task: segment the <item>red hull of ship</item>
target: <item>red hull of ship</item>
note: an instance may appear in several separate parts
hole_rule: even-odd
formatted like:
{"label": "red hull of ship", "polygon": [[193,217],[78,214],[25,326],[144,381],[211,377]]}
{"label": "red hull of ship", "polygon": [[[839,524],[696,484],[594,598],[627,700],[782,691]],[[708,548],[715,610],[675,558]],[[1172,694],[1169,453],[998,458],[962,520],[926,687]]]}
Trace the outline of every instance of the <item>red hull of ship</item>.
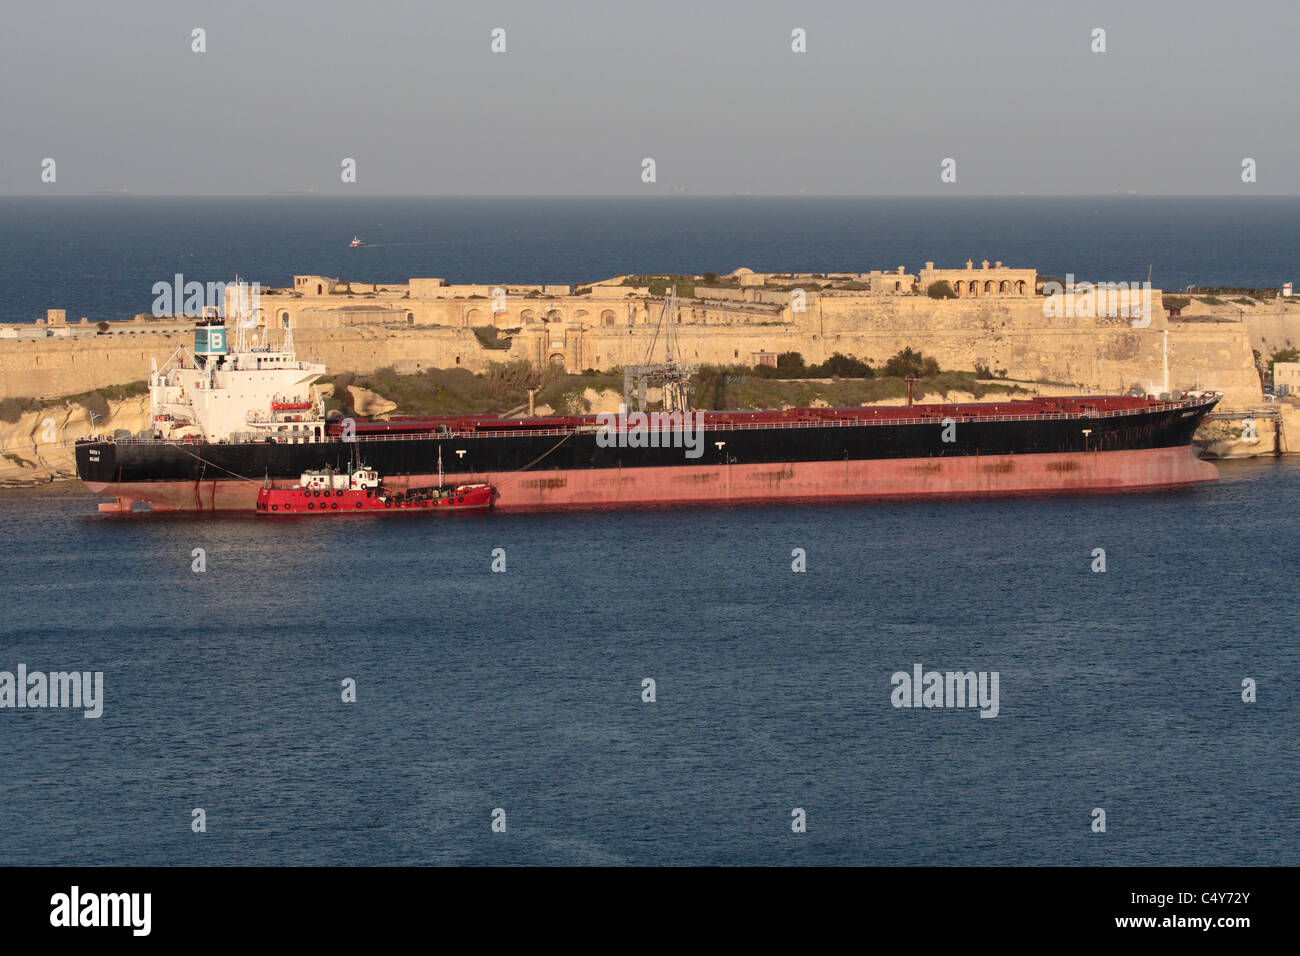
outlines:
{"label": "red hull of ship", "polygon": [[[749,465],[691,465],[621,469],[559,470],[457,476],[465,481],[492,484],[497,491],[496,509],[505,511],[779,501],[785,499],[821,500],[1093,492],[1176,486],[1216,480],[1219,474],[1212,464],[1198,459],[1188,445],[1163,448],[1105,452],[858,460]],[[118,502],[100,505],[102,512],[130,511],[132,502],[141,502],[156,510],[254,510],[263,482],[227,480],[198,482],[86,483],[92,491],[117,497]],[[436,475],[415,475],[384,480],[386,485],[398,490],[436,483]],[[289,491],[296,483],[286,480],[275,486]]]}

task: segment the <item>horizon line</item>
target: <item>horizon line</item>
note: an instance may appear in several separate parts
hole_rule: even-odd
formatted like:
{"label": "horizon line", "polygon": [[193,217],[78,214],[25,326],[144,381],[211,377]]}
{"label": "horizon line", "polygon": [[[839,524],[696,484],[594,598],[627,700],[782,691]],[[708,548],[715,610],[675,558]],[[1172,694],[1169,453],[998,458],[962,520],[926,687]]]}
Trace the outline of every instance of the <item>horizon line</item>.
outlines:
{"label": "horizon line", "polygon": [[882,194],[864,193],[657,193],[650,195],[631,193],[588,194],[534,193],[481,193],[453,194],[419,193],[368,193],[357,195],[335,192],[277,190],[254,193],[154,193],[102,190],[89,192],[28,193],[0,193],[0,199],[94,198],[229,199],[261,199],[284,198],[319,199],[651,199],[747,199],[770,198],[795,199],[946,199],[1041,198],[1064,199],[1085,198],[1240,199],[1298,199],[1300,193],[1218,193],[1214,194],[1121,192],[1041,193],[960,193],[949,195],[938,193]]}

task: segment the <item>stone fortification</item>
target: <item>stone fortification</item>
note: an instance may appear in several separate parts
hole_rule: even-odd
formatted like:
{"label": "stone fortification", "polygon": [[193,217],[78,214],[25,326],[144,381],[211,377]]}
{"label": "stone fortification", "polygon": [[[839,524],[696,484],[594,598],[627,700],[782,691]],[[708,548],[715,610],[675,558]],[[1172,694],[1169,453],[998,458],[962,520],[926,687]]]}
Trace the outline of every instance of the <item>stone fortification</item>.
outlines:
{"label": "stone fortification", "polygon": [[[725,277],[695,277],[690,295],[679,298],[676,328],[685,362],[754,365],[778,352],[799,351],[812,364],[840,351],[878,364],[908,346],[935,357],[944,368],[978,370],[1103,392],[1163,387],[1166,331],[1171,388],[1212,388],[1225,393],[1225,407],[1251,407],[1261,400],[1252,350],[1251,318],[1237,313],[1169,316],[1158,291],[1151,293],[1151,312],[1144,323],[1122,316],[1096,317],[1097,306],[1064,310],[1049,306],[1036,271],[970,262],[963,268],[937,269],[929,261],[915,276],[899,269],[825,274],[767,274],[741,269]],[[404,283],[365,283],[320,276],[297,276],[289,288],[262,291],[254,316],[262,328],[293,329],[300,355],[317,357],[333,371],[369,372],[388,365],[406,373],[429,367],[462,367],[479,373],[495,362],[521,360],[579,371],[641,363],[647,359],[665,301],[636,277],[619,277],[586,285],[456,285],[439,278],[416,278]],[[0,397],[50,398],[143,379],[150,367],[189,342],[186,319],[141,317],[99,328],[73,325],[54,313],[38,326],[0,328]],[[957,298],[933,299],[925,291],[938,281],[948,282]],[[1268,332],[1275,338],[1290,335],[1289,325]]]}

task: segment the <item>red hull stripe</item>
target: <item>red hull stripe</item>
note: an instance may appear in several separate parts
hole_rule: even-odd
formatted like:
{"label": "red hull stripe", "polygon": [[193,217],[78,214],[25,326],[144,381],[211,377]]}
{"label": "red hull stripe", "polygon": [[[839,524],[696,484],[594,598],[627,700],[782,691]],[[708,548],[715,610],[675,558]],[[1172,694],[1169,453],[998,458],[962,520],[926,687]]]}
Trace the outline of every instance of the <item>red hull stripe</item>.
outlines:
{"label": "red hull stripe", "polygon": [[[1181,485],[1214,480],[1219,476],[1213,464],[1197,459],[1189,445],[1165,448],[1106,452],[740,465],[688,465],[672,467],[496,473],[455,476],[464,483],[483,482],[497,487],[497,510],[540,510],[556,508],[614,508],[634,505],[778,501],[784,499],[838,499],[1100,491]],[[86,482],[91,491],[146,504],[156,510],[253,510],[262,482],[225,481],[112,483]],[[396,489],[437,483],[436,475],[418,475],[385,479],[386,484]],[[277,482],[278,488],[293,488],[295,480]],[[118,510],[117,505],[105,504],[100,510]]]}

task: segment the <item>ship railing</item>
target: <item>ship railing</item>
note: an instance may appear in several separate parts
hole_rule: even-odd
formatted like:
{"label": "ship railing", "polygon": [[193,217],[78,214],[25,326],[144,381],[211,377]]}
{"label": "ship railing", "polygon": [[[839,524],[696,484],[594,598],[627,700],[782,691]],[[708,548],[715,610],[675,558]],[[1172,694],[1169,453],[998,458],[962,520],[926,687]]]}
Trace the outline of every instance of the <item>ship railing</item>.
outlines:
{"label": "ship railing", "polygon": [[[706,425],[705,432],[841,427],[864,427],[902,425],[941,425],[950,417],[955,423],[992,422],[1052,421],[1067,420],[1091,422],[1141,414],[1195,408],[1201,404],[1164,403],[1143,408],[1117,410],[1094,414],[1076,413],[1046,413],[1023,415],[979,416],[935,415],[900,418],[852,418],[811,421],[715,423]],[[571,434],[593,434],[601,430],[598,425],[581,425],[561,428],[509,430],[452,431],[442,434],[431,431],[408,433],[360,433],[356,439],[368,442],[387,441],[468,440],[482,438],[527,437],[560,437]],[[351,443],[339,437],[328,436],[313,440],[300,433],[302,441],[282,442],[286,444],[316,444]],[[129,438],[117,440],[117,444],[185,444],[182,440]],[[231,444],[265,444],[265,438],[247,440],[232,436]],[[662,433],[663,429],[650,429],[647,423],[646,430]]]}

